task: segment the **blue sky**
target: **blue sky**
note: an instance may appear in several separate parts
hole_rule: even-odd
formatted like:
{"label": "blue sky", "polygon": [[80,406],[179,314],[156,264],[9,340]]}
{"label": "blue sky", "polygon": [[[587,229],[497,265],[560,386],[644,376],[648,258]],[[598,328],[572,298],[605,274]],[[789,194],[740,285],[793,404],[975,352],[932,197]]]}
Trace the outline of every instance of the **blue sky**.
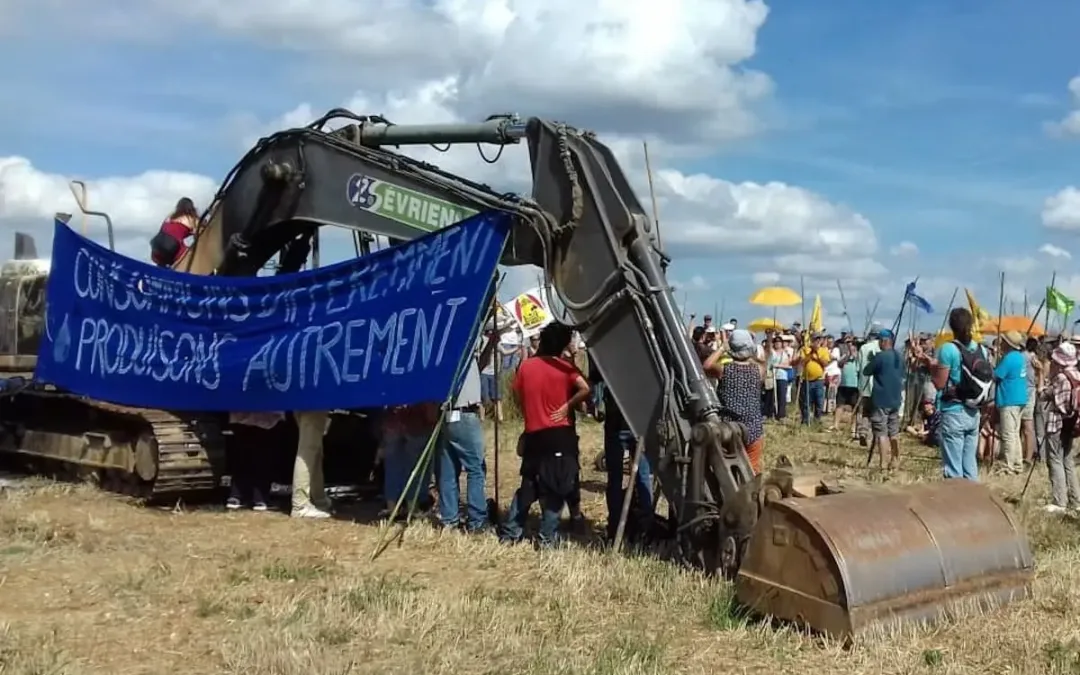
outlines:
{"label": "blue sky", "polygon": [[[0,157],[23,156],[43,175],[133,178],[149,170],[193,173],[218,181],[243,153],[243,143],[306,101],[317,113],[363,93],[386,106],[385,91],[407,91],[444,73],[456,73],[461,91],[453,109],[463,115],[506,110],[556,115],[626,140],[653,130],[659,137],[656,165],[684,176],[699,173],[733,184],[778,182],[804,189],[842,212],[835,218],[865,217],[878,244],[875,251],[828,252],[828,271],[809,274],[808,288],[823,291],[832,328],[840,329],[832,268],[848,287],[853,314],[882,294],[882,310],[895,309],[902,285],[918,274],[929,296],[943,306],[956,283],[969,284],[987,306],[996,304],[996,273],[1005,268],[1011,295],[1040,293],[1052,269],[1080,291],[1071,260],[1037,253],[1047,243],[1072,252],[1074,234],[1043,227],[1044,201],[1080,178],[1076,174],[1078,142],[1049,135],[1044,125],[1061,119],[1073,108],[1066,85],[1080,71],[1075,44],[1080,4],[1063,0],[872,3],[849,0],[818,2],[772,0],[747,60],[745,40],[718,43],[724,61],[737,70],[763,72],[771,83],[768,94],[747,95],[736,106],[752,115],[755,128],[709,136],[691,127],[710,95],[671,113],[673,105],[628,104],[615,95],[588,101],[568,85],[566,93],[497,78],[518,67],[543,80],[544,54],[517,54],[521,64],[509,65],[505,44],[485,63],[479,38],[463,38],[438,53],[422,38],[404,47],[383,45],[343,3],[326,3],[326,22],[268,18],[246,1],[225,8],[197,1],[179,8],[158,2],[88,3],[59,21],[49,2],[16,4],[0,52],[5,88],[0,96]],[[740,318],[765,313],[745,305],[757,274],[777,272],[791,286],[828,244],[805,248],[803,262],[784,265],[769,257],[767,242],[747,253],[726,250],[723,237],[704,248],[689,238],[678,244],[685,223],[709,219],[710,203],[686,201],[672,180],[660,216],[676,260],[672,273],[699,314],[721,303]],[[778,253],[797,254],[802,237],[823,241],[831,212],[814,221],[817,232],[777,228]],[[434,2],[406,10],[416,12],[412,35],[441,34],[421,21]],[[872,259],[885,270],[857,274],[846,264],[855,258]],[[918,255],[894,256],[888,252],[903,241],[916,244]],[[24,226],[28,213],[8,207],[7,222]],[[655,81],[626,84],[639,99]],[[753,14],[741,0],[724,0],[726,6]],[[357,38],[340,37],[355,17]],[[741,221],[734,221],[723,236],[737,236]],[[149,217],[132,230],[157,226]],[[152,196],[167,203],[180,195]]]}

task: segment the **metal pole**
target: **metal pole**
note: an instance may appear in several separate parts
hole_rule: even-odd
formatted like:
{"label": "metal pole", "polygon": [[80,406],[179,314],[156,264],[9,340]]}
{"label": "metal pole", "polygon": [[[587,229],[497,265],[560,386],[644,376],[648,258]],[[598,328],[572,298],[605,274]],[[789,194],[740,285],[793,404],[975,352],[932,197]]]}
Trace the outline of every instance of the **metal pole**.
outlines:
{"label": "metal pole", "polygon": [[[107,213],[88,209],[85,199],[85,184],[81,181],[73,180],[69,184],[72,193],[81,212],[84,216],[89,215],[100,217],[106,221],[109,249],[115,252],[114,228],[110,217]],[[76,186],[81,186],[81,193],[76,190]]]}
{"label": "metal pole", "polygon": [[526,134],[526,125],[516,115],[491,119],[485,122],[470,124],[413,124],[400,125],[374,124],[352,125],[348,128],[354,137],[358,135],[359,141],[362,145],[373,147],[388,145],[412,145],[486,143],[498,145],[517,144]]}
{"label": "metal pole", "polygon": [[647,141],[643,141],[644,157],[652,206],[654,227],[655,227],[658,248],[662,249],[662,243],[660,231],[657,202],[655,194],[653,179],[648,150]]}
{"label": "metal pole", "polygon": [[837,285],[841,300],[843,309],[849,325],[849,329],[853,335],[854,331],[852,320],[848,310],[844,293],[839,279],[837,279]]}
{"label": "metal pole", "polygon": [[1005,274],[1003,270],[1000,274],[999,301],[999,310],[997,318],[997,325],[995,329],[995,334],[997,337],[995,341],[996,346],[995,351],[996,355],[1000,357],[1003,350],[1003,344],[1001,339],[1002,315],[1004,311],[1004,300],[1005,294],[1004,290],[1005,280]]}
{"label": "metal pole", "polygon": [[617,554],[621,549],[624,533],[629,511],[636,485],[636,480],[640,461],[643,451],[644,445],[642,437],[637,437],[635,450],[632,461],[630,475],[629,486],[624,492],[624,497],[612,551]]}
{"label": "metal pole", "polygon": [[505,276],[505,273],[497,285],[492,297],[492,320],[496,335],[496,343],[493,348],[492,357],[494,361],[493,375],[495,380],[496,393],[500,394],[493,407],[494,419],[493,425],[494,441],[494,459],[493,463],[494,475],[494,499],[497,513],[501,505],[499,488],[500,468],[500,432],[501,384],[501,367],[502,354],[500,350],[501,340],[501,334],[499,333],[498,314],[499,303],[498,298],[498,291]]}
{"label": "metal pole", "polygon": [[[69,183],[69,188],[72,192],[77,204],[82,208],[88,203],[87,186],[82,180],[74,180]],[[81,210],[80,225],[80,230],[83,237],[87,237],[87,231],[86,214],[84,210]]]}

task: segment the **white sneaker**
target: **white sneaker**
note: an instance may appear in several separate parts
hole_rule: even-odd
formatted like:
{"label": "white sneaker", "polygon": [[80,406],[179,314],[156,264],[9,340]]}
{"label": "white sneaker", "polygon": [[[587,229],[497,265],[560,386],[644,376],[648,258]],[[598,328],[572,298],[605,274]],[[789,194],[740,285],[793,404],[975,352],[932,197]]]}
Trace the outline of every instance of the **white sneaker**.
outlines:
{"label": "white sneaker", "polygon": [[290,515],[294,518],[312,518],[319,519],[332,518],[331,514],[318,508],[313,505],[306,505],[298,509],[293,509]]}
{"label": "white sneaker", "polygon": [[1067,510],[1063,507],[1059,506],[1055,504],[1048,504],[1043,507],[1044,512],[1056,514],[1063,513]]}

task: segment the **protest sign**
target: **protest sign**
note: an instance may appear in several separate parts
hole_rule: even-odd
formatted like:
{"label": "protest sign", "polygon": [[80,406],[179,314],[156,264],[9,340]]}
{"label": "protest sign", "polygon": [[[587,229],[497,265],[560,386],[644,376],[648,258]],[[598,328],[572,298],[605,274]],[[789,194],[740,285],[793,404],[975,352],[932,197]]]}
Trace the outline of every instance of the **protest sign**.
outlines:
{"label": "protest sign", "polygon": [[527,338],[538,334],[543,327],[552,322],[553,318],[543,299],[542,289],[537,287],[520,294],[505,305],[505,309],[517,323],[523,336]]}
{"label": "protest sign", "polygon": [[286,275],[237,278],[186,274],[125,258],[83,238],[62,223],[56,222],[46,300],[46,324],[34,377],[74,393],[120,404],[171,410],[254,412],[365,408],[445,400],[492,295],[493,276],[509,232],[509,216],[487,212],[402,245],[328,267]]}

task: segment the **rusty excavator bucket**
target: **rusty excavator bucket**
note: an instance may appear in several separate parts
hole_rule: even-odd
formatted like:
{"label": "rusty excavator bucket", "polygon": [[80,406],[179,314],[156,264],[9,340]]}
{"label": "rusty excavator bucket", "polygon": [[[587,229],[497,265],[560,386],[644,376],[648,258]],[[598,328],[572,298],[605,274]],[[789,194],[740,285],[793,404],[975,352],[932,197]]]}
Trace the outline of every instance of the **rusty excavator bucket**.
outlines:
{"label": "rusty excavator bucket", "polygon": [[926,623],[988,609],[1030,597],[1034,568],[1029,542],[1007,505],[981,484],[964,480],[947,481],[898,487],[881,486],[806,498],[795,496],[768,502],[757,522],[735,582],[737,602],[760,616],[774,617],[845,640],[913,623]]}

